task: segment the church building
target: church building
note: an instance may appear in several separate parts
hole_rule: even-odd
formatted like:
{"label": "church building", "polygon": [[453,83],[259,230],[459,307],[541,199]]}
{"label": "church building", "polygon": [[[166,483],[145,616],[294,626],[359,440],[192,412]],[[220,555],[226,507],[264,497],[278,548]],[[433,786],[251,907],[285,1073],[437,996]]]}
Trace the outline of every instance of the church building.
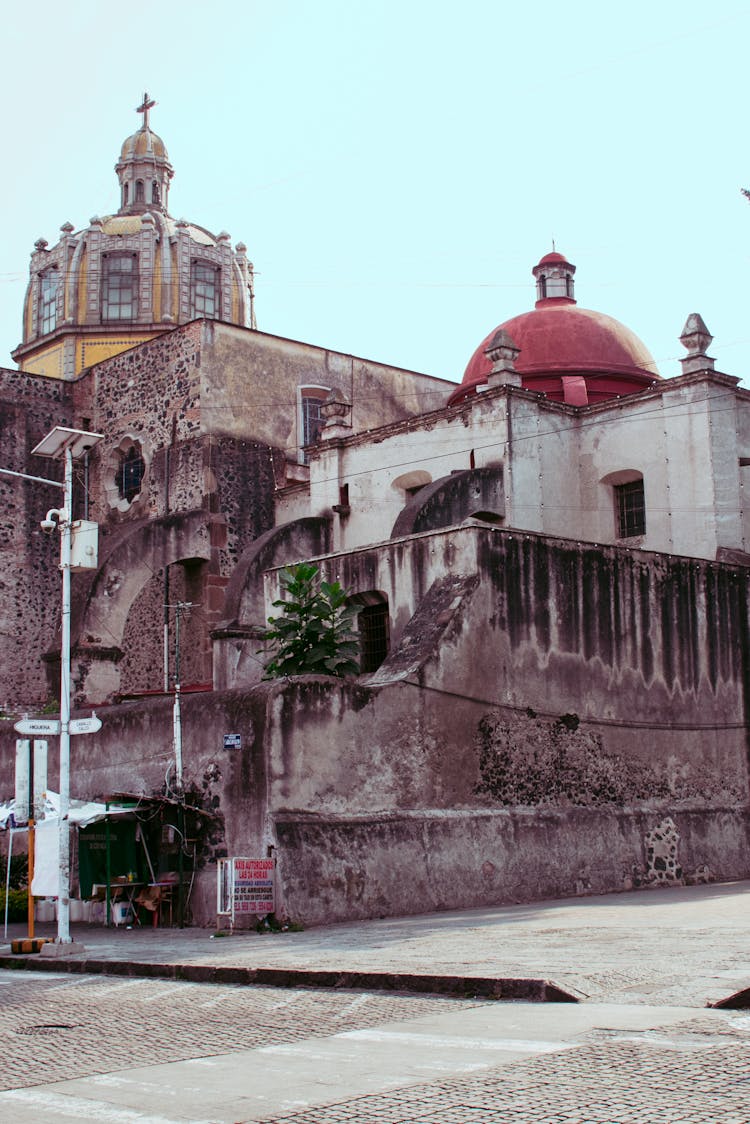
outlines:
{"label": "church building", "polygon": [[[576,303],[574,264],[555,250],[533,266],[537,302],[468,344],[464,379],[455,383],[258,331],[253,318],[253,271],[244,245],[168,214],[173,167],[149,120],[154,103],[144,95],[141,127],[123,143],[117,164],[121,209],[77,231],[67,222],[55,247],[39,240],[32,255],[17,370],[0,369],[4,467],[40,475],[30,451],[52,426],[62,423],[104,435],[79,469],[75,513],[100,524],[99,568],[73,577],[72,696],[83,714],[96,705],[103,728],[75,745],[74,796],[160,795],[174,755],[172,694],[179,666],[186,798],[202,817],[189,909],[199,924],[215,921],[216,863],[228,855],[274,858],[277,913],[310,923],[748,875],[748,714],[750,710],[750,625],[748,620],[750,395],[708,355],[712,337],[698,313],[686,317],[680,374],[665,378],[638,337],[614,318]],[[6,712],[38,708],[54,695],[59,678],[57,546],[38,527],[54,495],[1,475],[2,691]],[[283,567],[305,559],[342,584],[357,612],[361,674],[344,681],[320,675],[265,681],[260,635],[282,590]]]}

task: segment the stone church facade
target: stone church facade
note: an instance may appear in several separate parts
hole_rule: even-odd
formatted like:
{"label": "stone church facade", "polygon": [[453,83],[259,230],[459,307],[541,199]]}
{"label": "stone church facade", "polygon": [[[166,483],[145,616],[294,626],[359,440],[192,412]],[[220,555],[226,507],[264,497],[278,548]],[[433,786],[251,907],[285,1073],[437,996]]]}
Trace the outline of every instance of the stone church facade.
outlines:
{"label": "stone church facade", "polygon": [[[123,143],[118,168],[120,211],[33,251],[18,370],[0,370],[3,467],[42,475],[29,452],[55,423],[104,435],[78,472],[76,510],[101,526],[99,567],[73,577],[72,690],[77,708],[97,707],[103,730],[75,743],[73,795],[159,794],[171,759],[176,613],[180,615],[184,763],[189,797],[209,821],[190,905],[196,921],[211,921],[218,856],[275,856],[279,911],[308,923],[607,890],[684,880],[748,876],[749,514],[744,500],[750,463],[750,396],[734,377],[716,372],[703,320],[693,314],[684,327],[682,374],[663,379],[644,345],[617,320],[577,306],[572,263],[555,251],[536,265],[537,306],[493,329],[474,352],[460,385],[257,331],[252,322],[252,271],[243,245],[170,217],[167,206],[173,170],[143,98],[143,126]],[[38,527],[53,498],[43,487],[0,475],[3,664],[0,691],[7,713],[40,707],[53,695],[59,675],[57,546]],[[258,635],[280,590],[280,567],[310,558],[345,586],[359,611],[363,673],[345,682],[318,676],[265,683]]]}

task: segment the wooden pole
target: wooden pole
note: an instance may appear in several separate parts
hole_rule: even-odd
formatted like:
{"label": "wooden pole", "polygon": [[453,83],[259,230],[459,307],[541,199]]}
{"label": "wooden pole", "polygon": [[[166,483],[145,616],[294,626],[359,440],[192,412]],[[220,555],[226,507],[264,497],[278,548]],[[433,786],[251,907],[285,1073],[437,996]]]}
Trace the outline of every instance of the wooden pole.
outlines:
{"label": "wooden pole", "polygon": [[35,823],[33,817],[28,820],[28,933],[28,938],[33,940],[35,931],[34,926],[35,922],[34,913],[34,898],[31,890],[34,873],[35,845]]}

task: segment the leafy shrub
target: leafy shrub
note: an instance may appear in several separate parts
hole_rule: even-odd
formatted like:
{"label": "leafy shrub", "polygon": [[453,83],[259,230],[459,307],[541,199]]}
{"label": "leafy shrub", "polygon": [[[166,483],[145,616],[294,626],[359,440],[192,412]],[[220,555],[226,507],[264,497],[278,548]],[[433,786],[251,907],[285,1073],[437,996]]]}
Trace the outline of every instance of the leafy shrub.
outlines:
{"label": "leafy shrub", "polygon": [[[26,921],[28,914],[28,897],[26,889],[13,889],[11,888],[8,893],[8,917],[9,921]],[[6,897],[5,887],[0,888],[0,919],[4,919],[5,915]]]}
{"label": "leafy shrub", "polygon": [[358,657],[359,647],[353,625],[357,610],[348,603],[348,596],[337,581],[331,583],[321,580],[317,565],[301,563],[285,568],[281,576],[284,598],[274,601],[274,607],[284,610],[278,617],[268,619],[270,626],[261,636],[272,657],[265,668],[265,679],[307,674],[324,674],[342,677],[359,672]]}

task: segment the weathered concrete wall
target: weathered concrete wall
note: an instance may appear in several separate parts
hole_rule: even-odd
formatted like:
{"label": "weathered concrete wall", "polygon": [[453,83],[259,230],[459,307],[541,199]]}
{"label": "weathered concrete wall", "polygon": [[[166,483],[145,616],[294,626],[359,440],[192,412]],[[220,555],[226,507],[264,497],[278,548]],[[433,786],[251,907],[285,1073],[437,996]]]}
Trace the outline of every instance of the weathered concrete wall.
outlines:
{"label": "weathered concrete wall", "polygon": [[[188,788],[211,812],[193,904],[198,920],[212,921],[215,859],[221,854],[278,855],[279,908],[309,924],[343,918],[486,904],[682,881],[745,877],[750,873],[747,742],[747,572],[712,563],[592,546],[470,525],[385,544],[368,552],[323,560],[329,572],[360,580],[362,588],[385,588],[391,571],[410,572],[417,605],[379,671],[357,682],[312,677],[184,698],[183,748]],[[106,709],[101,733],[75,739],[73,769],[76,794],[91,796],[121,790],[151,794],[163,790],[172,755],[170,704],[164,701]],[[11,790],[12,730],[2,730],[5,794]],[[224,750],[223,734],[241,733],[241,749]]]}
{"label": "weathered concrete wall", "polygon": [[324,924],[339,920],[489,906],[690,881],[747,877],[750,841],[746,816],[734,809],[718,810],[709,818],[701,810],[676,813],[678,879],[663,878],[649,851],[649,838],[666,818],[658,809],[577,809],[431,812],[351,818],[279,815],[275,823],[279,852],[279,876],[292,916],[304,917],[308,924]]}
{"label": "weathered concrete wall", "polygon": [[453,473],[421,488],[406,505],[394,524],[391,537],[398,537],[457,524],[470,517],[480,516],[492,522],[504,522],[505,506],[503,486],[503,471],[501,466],[488,467]]}
{"label": "weathered concrete wall", "polygon": [[441,406],[455,385],[446,381],[301,342],[209,321],[204,323],[201,363],[202,403],[210,408],[203,415],[204,432],[240,437],[249,435],[283,450],[294,459],[300,449],[297,387],[316,386],[341,389],[352,406],[351,423],[355,431],[362,431]]}

